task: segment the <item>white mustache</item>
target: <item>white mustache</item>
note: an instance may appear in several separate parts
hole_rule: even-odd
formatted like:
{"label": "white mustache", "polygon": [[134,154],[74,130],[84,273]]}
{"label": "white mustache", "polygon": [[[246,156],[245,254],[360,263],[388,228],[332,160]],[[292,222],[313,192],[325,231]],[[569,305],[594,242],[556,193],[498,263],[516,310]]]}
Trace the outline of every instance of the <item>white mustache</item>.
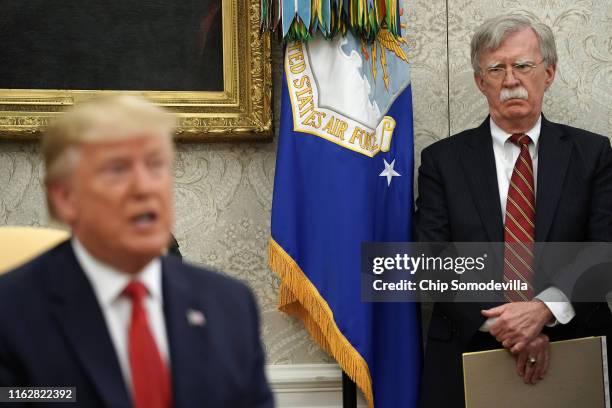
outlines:
{"label": "white mustache", "polygon": [[528,100],[528,91],[524,87],[520,86],[511,89],[503,88],[500,94],[500,102],[504,102],[510,99],[519,99]]}

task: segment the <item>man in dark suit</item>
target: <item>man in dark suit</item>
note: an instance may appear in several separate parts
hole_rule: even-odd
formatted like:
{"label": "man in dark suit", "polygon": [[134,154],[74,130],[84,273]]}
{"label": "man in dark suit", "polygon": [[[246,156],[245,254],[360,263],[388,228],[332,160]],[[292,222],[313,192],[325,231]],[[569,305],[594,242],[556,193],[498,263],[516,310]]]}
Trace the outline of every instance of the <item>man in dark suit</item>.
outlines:
{"label": "man in dark suit", "polygon": [[230,278],[185,264],[173,256],[162,256],[170,239],[172,220],[172,133],[174,119],[160,108],[136,97],[116,96],[85,103],[64,114],[44,136],[42,148],[46,166],[45,186],[51,215],[71,227],[72,238],[35,259],[0,278],[0,387],[53,386],[76,387],[77,407],[273,407],[273,399],[264,375],[264,354],[260,343],[258,313],[254,297],[246,286]]}
{"label": "man in dark suit", "polygon": [[533,250],[535,242],[561,242],[610,241],[612,220],[612,154],[609,139],[583,130],[550,122],[541,113],[543,95],[555,78],[557,59],[554,38],[549,27],[518,16],[502,16],[485,21],[472,38],[471,53],[476,84],[488,101],[490,115],[478,128],[468,130],[433,144],[422,152],[418,186],[416,237],[421,242],[503,242],[507,243],[502,266],[504,279],[521,280],[528,289],[504,293],[507,304],[438,303],[434,305],[427,342],[421,397],[421,407],[463,407],[464,403],[461,356],[463,352],[505,347],[516,356],[518,374],[528,383],[535,383],[544,377],[549,363],[549,341],[588,333],[588,322],[584,317],[600,306],[573,304],[568,301],[572,293],[564,293],[550,278],[561,265],[548,265],[546,277],[542,275]]}

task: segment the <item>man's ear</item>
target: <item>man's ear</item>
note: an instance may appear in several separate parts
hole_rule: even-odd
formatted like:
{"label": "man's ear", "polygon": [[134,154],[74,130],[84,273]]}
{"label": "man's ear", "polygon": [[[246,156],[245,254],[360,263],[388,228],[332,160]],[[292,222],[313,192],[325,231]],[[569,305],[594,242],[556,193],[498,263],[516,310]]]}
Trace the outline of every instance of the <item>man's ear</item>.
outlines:
{"label": "man's ear", "polygon": [[545,68],[545,73],[546,77],[545,82],[545,89],[547,90],[552,84],[554,80],[556,72],[556,65],[549,65],[549,66]]}
{"label": "man's ear", "polygon": [[479,73],[474,73],[474,79],[476,84],[480,91],[484,94],[484,86],[485,88],[484,80],[483,76]]}
{"label": "man's ear", "polygon": [[67,180],[63,180],[59,181],[54,181],[47,184],[47,192],[49,203],[53,210],[55,217],[69,226],[76,219],[77,213],[77,209],[75,205],[75,201],[74,192],[70,182]]}

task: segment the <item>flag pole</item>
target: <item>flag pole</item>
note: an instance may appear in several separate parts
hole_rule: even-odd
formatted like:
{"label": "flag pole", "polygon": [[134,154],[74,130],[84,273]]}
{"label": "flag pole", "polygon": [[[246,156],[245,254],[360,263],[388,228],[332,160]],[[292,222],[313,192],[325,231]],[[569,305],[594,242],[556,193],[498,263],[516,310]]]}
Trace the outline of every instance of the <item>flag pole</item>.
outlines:
{"label": "flag pole", "polygon": [[342,408],[356,408],[357,406],[356,389],[356,385],[347,374],[343,370],[342,375],[342,391],[343,403]]}

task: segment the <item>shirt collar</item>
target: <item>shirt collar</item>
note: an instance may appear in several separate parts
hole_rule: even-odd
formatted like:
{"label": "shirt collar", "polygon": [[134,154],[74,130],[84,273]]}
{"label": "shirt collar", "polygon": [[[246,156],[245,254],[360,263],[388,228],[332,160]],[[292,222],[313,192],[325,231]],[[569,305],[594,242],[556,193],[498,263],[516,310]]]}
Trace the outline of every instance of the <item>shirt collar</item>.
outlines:
{"label": "shirt collar", "polygon": [[[506,143],[511,143],[509,140],[512,134],[508,133],[500,128],[494,121],[493,118],[490,118],[490,127],[494,145],[496,145],[503,149]],[[533,127],[525,133],[530,137],[533,143],[529,147],[530,153],[533,159],[537,155],[539,139],[541,131],[542,117],[541,114]]]}
{"label": "shirt collar", "polygon": [[159,258],[156,258],[150,262],[140,271],[134,275],[123,272],[94,258],[77,238],[73,236],[71,243],[77,259],[85,274],[89,280],[100,303],[103,307],[110,306],[120,295],[130,281],[135,280],[139,281],[144,284],[152,298],[161,301],[162,300],[161,279],[161,262]]}

